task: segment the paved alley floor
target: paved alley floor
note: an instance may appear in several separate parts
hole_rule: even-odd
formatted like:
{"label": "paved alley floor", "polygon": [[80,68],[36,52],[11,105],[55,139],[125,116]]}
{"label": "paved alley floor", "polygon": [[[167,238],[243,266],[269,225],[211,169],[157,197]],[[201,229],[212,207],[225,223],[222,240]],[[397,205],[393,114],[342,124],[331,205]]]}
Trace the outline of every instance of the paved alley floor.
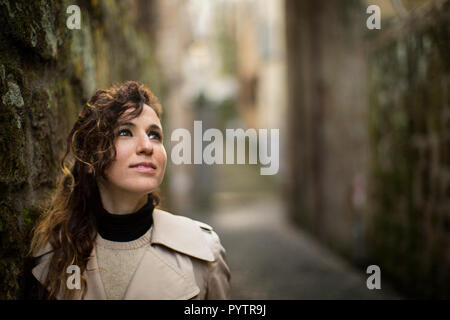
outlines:
{"label": "paved alley floor", "polygon": [[210,221],[219,235],[223,244],[227,251],[227,258],[232,274],[232,299],[401,299],[383,280],[381,272],[381,290],[369,290],[366,285],[367,275],[349,264],[339,256],[321,246],[307,235],[288,223],[281,204],[274,198],[267,196],[250,203],[233,207],[222,207],[215,213]]}
{"label": "paved alley floor", "polygon": [[211,180],[214,208],[208,214],[198,218],[213,226],[227,252],[227,260],[232,276],[232,299],[252,300],[257,299],[401,299],[383,279],[383,273],[381,269],[381,290],[368,290],[366,282],[369,275],[353,266],[337,254],[322,245],[288,220],[274,183],[268,176],[261,176],[257,168],[246,166],[221,166],[214,172],[215,178]]}

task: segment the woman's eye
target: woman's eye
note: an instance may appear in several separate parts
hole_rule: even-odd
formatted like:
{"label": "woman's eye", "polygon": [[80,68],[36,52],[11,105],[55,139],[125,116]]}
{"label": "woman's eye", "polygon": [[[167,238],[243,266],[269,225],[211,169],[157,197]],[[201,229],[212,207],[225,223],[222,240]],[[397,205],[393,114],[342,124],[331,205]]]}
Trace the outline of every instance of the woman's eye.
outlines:
{"label": "woman's eye", "polygon": [[118,136],[122,136],[131,135],[131,132],[127,129],[121,129],[120,131],[119,129]]}
{"label": "woman's eye", "polygon": [[159,132],[154,131],[150,131],[148,135],[150,139],[154,139],[161,140],[161,134],[160,136]]}
{"label": "woman's eye", "polygon": [[[162,139],[161,135],[159,132],[155,131],[152,131],[148,133],[148,137],[151,139],[155,139],[159,141],[163,140]],[[132,134],[130,130],[128,129],[122,129],[118,131],[118,136],[132,136]]]}

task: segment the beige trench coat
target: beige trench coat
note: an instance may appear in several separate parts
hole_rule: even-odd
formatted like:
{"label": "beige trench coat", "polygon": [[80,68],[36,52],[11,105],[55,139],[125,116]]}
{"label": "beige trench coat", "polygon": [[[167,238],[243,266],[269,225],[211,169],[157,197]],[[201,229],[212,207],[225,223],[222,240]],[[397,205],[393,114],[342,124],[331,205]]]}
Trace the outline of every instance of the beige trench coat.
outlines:
{"label": "beige trench coat", "polygon": [[[230,299],[230,272],[225,259],[225,250],[222,246],[217,235],[209,225],[182,216],[178,216],[155,208],[153,215],[153,221],[150,244],[147,248],[127,288],[123,299],[145,300],[150,299],[166,300],[199,299]],[[84,298],[88,300],[99,300],[106,299],[106,294],[101,280],[94,248],[87,265],[87,269],[84,274],[87,280],[88,288]],[[51,246],[47,246],[35,256],[45,255],[41,257],[39,263],[32,270],[33,276],[43,284],[46,277],[49,262],[53,253],[44,254],[51,250]],[[78,291],[76,297],[81,300],[81,290],[73,289]],[[68,278],[73,274],[68,273]],[[57,295],[58,300],[62,295]]]}

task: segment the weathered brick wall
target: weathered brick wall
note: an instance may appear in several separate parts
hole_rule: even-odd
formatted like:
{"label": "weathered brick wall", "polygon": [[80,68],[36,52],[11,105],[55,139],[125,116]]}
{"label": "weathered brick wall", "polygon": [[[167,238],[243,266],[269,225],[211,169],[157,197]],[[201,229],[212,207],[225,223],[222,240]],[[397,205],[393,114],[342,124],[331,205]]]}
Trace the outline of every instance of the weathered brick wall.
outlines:
{"label": "weathered brick wall", "polygon": [[[0,299],[14,299],[20,297],[23,267],[23,257],[28,247],[29,233],[40,210],[39,206],[45,204],[54,188],[65,138],[82,106],[96,88],[108,86],[112,83],[131,79],[144,82],[158,95],[162,94],[155,56],[153,31],[155,18],[151,1],[36,1],[15,1],[1,0],[0,5],[0,20],[3,24],[0,33]],[[81,30],[70,30],[66,27],[67,7],[76,3],[81,9]]]}
{"label": "weathered brick wall", "polygon": [[371,182],[370,205],[371,222],[369,226],[368,242],[373,260],[382,266],[382,270],[413,296],[450,298],[450,47],[450,1],[436,1],[429,7],[414,13],[403,21],[385,30],[371,41],[371,49],[368,62],[369,110],[369,123],[371,142]]}

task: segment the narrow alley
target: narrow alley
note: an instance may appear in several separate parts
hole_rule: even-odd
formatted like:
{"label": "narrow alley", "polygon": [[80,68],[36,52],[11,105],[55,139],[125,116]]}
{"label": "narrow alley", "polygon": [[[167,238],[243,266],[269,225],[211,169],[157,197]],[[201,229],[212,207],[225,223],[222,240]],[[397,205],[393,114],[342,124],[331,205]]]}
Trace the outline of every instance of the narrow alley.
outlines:
{"label": "narrow alley", "polygon": [[[366,285],[367,275],[351,265],[335,253],[322,246],[305,232],[289,222],[282,203],[275,190],[271,189],[269,182],[264,180],[253,167],[243,166],[222,166],[219,174],[223,175],[221,190],[226,190],[217,194],[219,205],[209,221],[218,233],[227,252],[227,257],[232,276],[232,299],[239,299],[402,299],[381,276],[381,290],[369,290]],[[239,189],[233,192],[225,184],[232,181],[234,186],[239,185]]]}

